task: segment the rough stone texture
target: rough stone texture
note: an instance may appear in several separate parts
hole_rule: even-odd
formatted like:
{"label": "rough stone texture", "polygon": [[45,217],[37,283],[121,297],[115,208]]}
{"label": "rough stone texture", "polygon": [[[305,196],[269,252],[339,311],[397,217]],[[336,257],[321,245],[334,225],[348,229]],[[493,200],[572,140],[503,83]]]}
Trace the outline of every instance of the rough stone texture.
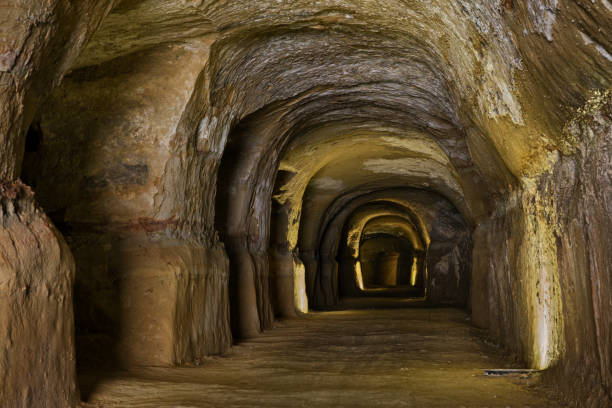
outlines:
{"label": "rough stone texture", "polygon": [[428,290],[429,295],[428,299],[431,304],[463,306],[467,304],[470,294],[470,290],[472,263],[471,256],[472,244],[471,235],[465,220],[455,211],[450,207],[448,202],[441,202],[438,211],[438,215],[430,233],[431,242],[427,250]]}
{"label": "rough stone texture", "polygon": [[229,330],[228,265],[222,247],[207,249],[198,244],[171,240],[139,242],[135,239],[123,239],[130,244],[120,245],[120,249],[112,254],[114,267],[119,271],[120,305],[119,316],[120,334],[117,345],[120,362],[125,365],[174,365],[197,361],[210,354],[219,354],[226,351],[232,339]]}
{"label": "rough stone texture", "polygon": [[115,1],[111,0],[86,0],[75,3],[65,0],[46,0],[42,2],[31,3],[23,0],[1,0],[0,7],[0,151],[2,158],[0,165],[0,180],[11,180],[19,175],[25,133],[39,106],[60,82],[63,76],[70,68],[91,35],[98,27],[104,16],[109,12]]}
{"label": "rough stone texture", "polygon": [[76,383],[72,289],[74,280],[74,263],[67,244],[35,202],[32,191],[20,182],[0,184],[0,369],[0,400],[5,407],[31,407],[35,406],[58,407],[74,406],[78,400],[79,394]]}
{"label": "rough stone texture", "polygon": [[203,367],[175,368],[147,368],[109,374],[91,372],[83,380],[96,383],[85,407],[134,407],[147,408],[187,406],[195,407],[230,406],[284,407],[290,406],[341,407],[392,407],[403,406],[424,408],[501,407],[561,408],[565,406],[548,395],[547,389],[538,385],[538,378],[490,377],[482,376],[483,368],[508,368],[517,366],[506,363],[496,349],[479,340],[470,327],[465,312],[449,309],[352,310],[309,314],[304,319],[275,322],[275,328],[257,338],[237,345],[226,357],[207,360]]}
{"label": "rough stone texture", "polygon": [[[612,15],[609,0],[447,1],[362,0],[280,1],[59,0],[0,0],[0,180],[14,181],[20,174],[35,190],[42,206],[69,241],[76,258],[77,332],[89,323],[103,343],[123,318],[116,355],[133,354],[146,321],[164,323],[146,337],[163,350],[157,357],[161,364],[186,361],[229,342],[225,282],[229,257],[229,293],[235,334],[253,336],[271,325],[275,313],[292,316],[291,292],[304,311],[306,291],[313,305],[333,304],[337,299],[337,248],[351,202],[385,191],[388,207],[399,204],[414,211],[413,223],[429,246],[428,266],[431,301],[438,292],[462,304],[470,268],[472,318],[532,367],[545,368],[560,390],[572,390],[577,405],[591,407],[609,406],[610,376],[609,162],[609,110],[604,93],[612,84]],[[156,311],[146,309],[147,289],[166,292]],[[450,207],[446,218],[434,223],[425,204]],[[427,200],[397,193],[406,189],[421,189]],[[206,311],[187,310],[206,301]],[[472,226],[473,263],[468,254]],[[457,280],[460,292],[448,291]]]}
{"label": "rough stone texture", "polygon": [[108,367],[142,365],[173,365],[196,361],[210,354],[220,354],[227,350],[232,341],[229,329],[228,282],[229,269],[225,252],[221,246],[207,248],[200,243],[169,238],[164,234],[140,234],[111,231],[95,233],[71,230],[66,232],[76,260],[82,266],[77,269],[76,304],[77,351],[79,367]]}
{"label": "rough stone texture", "polygon": [[[425,258],[428,276],[427,283],[428,300],[433,304],[442,304],[446,303],[461,305],[466,303],[470,281],[470,234],[466,222],[453,205],[438,195],[420,190],[400,189],[391,189],[353,196],[349,195],[339,199],[330,207],[321,223],[317,248],[320,259],[311,266],[307,266],[306,270],[311,272],[309,279],[314,287],[311,298],[315,305],[322,307],[334,305],[338,300],[338,294],[325,288],[330,285],[327,280],[334,281],[336,263],[335,258],[344,242],[348,237],[342,233],[343,228],[354,211],[366,209],[368,204],[377,208],[376,214],[389,212],[391,208],[405,212],[404,217],[408,217],[412,229],[418,231],[419,239],[427,250]],[[349,273],[353,273],[354,269],[348,267]],[[320,289],[328,295],[321,296]]]}
{"label": "rough stone texture", "polygon": [[225,351],[230,346],[228,292],[229,275],[226,253],[212,229],[212,205],[205,195],[192,192],[199,180],[219,158],[214,155],[201,155],[194,151],[200,111],[205,109],[201,73],[205,66],[208,50],[207,39],[201,39],[189,44],[161,46],[124,57],[111,63],[72,72],[54,95],[39,121],[40,144],[25,155],[24,177],[39,193],[41,202],[67,236],[77,261],[77,346],[85,364],[157,365],[180,364]]}
{"label": "rough stone texture", "polygon": [[558,269],[560,286],[567,289],[561,292],[565,344],[563,356],[551,373],[551,380],[572,391],[565,393],[567,400],[575,403],[603,407],[612,403],[612,243],[606,237],[612,236],[612,184],[610,180],[612,165],[612,96],[596,93],[565,130],[583,142],[575,156],[564,158],[557,164],[553,173],[543,181],[540,188],[556,199],[551,199],[557,214],[555,229]]}
{"label": "rough stone texture", "polygon": [[[492,336],[500,343],[508,346],[532,368],[544,369],[555,363],[562,346],[560,339],[563,324],[560,318],[559,289],[555,265],[550,265],[554,260],[554,236],[543,220],[550,215],[541,202],[542,197],[536,194],[525,193],[515,198],[494,218],[482,222],[477,228],[485,231],[474,234],[474,264],[486,266],[485,270],[473,270],[472,281],[486,279],[488,291],[484,305],[475,302],[482,299],[480,295],[472,300],[472,309],[489,308],[488,327]],[[478,260],[483,256],[487,261]],[[492,303],[496,307],[488,308]]]}
{"label": "rough stone texture", "polygon": [[[497,340],[527,360],[528,365],[550,369],[547,376],[565,396],[567,401],[580,406],[607,407],[610,403],[610,330],[611,314],[609,241],[602,238],[610,235],[610,142],[612,138],[609,94],[597,92],[568,125],[565,132],[583,143],[574,155],[560,158],[551,172],[538,180],[537,186],[523,190],[499,217],[478,226],[474,238],[474,268],[472,292],[479,292],[478,296],[471,298],[474,312],[483,306],[482,291],[488,292],[489,315],[475,312],[474,319],[479,326],[488,327]],[[482,268],[489,269],[487,282],[482,284]],[[495,259],[481,252],[504,254]],[[533,270],[533,258],[539,262]]]}

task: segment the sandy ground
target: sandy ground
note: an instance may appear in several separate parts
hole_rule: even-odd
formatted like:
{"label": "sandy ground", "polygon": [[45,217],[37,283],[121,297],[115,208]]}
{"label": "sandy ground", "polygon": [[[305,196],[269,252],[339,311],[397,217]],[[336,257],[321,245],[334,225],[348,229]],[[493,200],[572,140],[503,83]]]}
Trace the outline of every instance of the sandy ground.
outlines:
{"label": "sandy ground", "polygon": [[310,407],[521,407],[561,407],[559,403],[549,399],[549,393],[537,385],[537,375],[529,378],[483,376],[483,369],[516,367],[504,359],[495,348],[484,343],[476,330],[469,325],[469,316],[463,311],[454,309],[392,308],[388,300],[383,305],[390,308],[369,310],[356,302],[347,304],[358,309],[311,313],[299,319],[275,322],[275,327],[255,339],[239,343],[226,356],[206,358],[200,366],[177,368],[141,368],[118,372],[81,372],[82,393],[87,402],[84,407]]}

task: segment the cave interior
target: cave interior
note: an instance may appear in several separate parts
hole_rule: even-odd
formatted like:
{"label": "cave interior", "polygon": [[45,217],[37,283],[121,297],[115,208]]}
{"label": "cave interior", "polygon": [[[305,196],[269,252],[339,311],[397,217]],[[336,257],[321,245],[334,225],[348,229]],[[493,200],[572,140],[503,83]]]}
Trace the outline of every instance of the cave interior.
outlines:
{"label": "cave interior", "polygon": [[[608,408],[612,405],[612,8],[609,0],[429,0],[277,0],[79,0],[0,0],[0,407],[363,406],[508,406]],[[510,369],[511,378],[486,378],[483,369]]]}

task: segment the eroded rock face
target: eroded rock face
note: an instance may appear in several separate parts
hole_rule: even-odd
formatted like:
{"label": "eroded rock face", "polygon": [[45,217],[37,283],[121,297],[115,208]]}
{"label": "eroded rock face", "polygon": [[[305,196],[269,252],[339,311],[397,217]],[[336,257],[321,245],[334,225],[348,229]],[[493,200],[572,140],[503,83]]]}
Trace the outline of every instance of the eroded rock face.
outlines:
{"label": "eroded rock face", "polygon": [[20,182],[0,184],[0,334],[0,368],[3,374],[0,379],[0,395],[3,405],[14,407],[28,407],[35,406],[58,407],[74,406],[80,397],[76,386],[73,305],[74,262],[66,242],[35,202],[33,192]]}
{"label": "eroded rock face", "polygon": [[[605,407],[609,400],[610,364],[610,294],[609,241],[601,238],[610,235],[610,142],[612,138],[610,127],[610,94],[597,92],[566,129],[570,136],[584,141],[576,155],[560,158],[551,172],[540,179],[536,186],[526,188],[508,204],[503,213],[477,228],[475,233],[473,283],[472,309],[476,323],[489,328],[499,341],[537,367],[550,368],[547,374],[550,382],[573,392],[562,393],[570,404]],[[514,299],[507,291],[522,294],[526,301]],[[495,260],[479,251],[501,254]],[[488,279],[481,280],[483,269],[489,270]],[[483,304],[497,305],[483,313]],[[488,300],[483,302],[482,293],[488,293]]]}
{"label": "eroded rock face", "polygon": [[562,159],[557,165],[553,173],[542,181],[541,189],[556,198],[552,200],[557,216],[555,232],[560,287],[573,289],[561,292],[565,346],[557,367],[552,371],[553,381],[569,384],[569,388],[580,391],[573,395],[567,395],[568,400],[579,404],[583,401],[594,406],[610,397],[612,381],[612,303],[611,243],[608,238],[612,232],[612,185],[610,181],[610,170],[612,166],[612,99],[609,94],[596,93],[565,130],[583,142],[576,156]]}
{"label": "eroded rock face", "polygon": [[60,82],[63,76],[70,68],[91,35],[98,27],[101,21],[116,2],[112,0],[86,0],[76,4],[63,0],[52,0],[36,3],[18,0],[3,0],[0,4],[2,11],[0,15],[0,103],[0,152],[3,158],[0,164],[0,180],[10,180],[18,176],[24,144],[24,135],[40,104]]}
{"label": "eroded rock face", "polygon": [[25,156],[24,178],[37,189],[41,202],[68,239],[77,263],[77,343],[83,366],[104,364],[137,365],[173,365],[197,360],[208,354],[222,353],[230,346],[227,256],[212,228],[214,204],[203,190],[197,187],[201,179],[211,172],[219,159],[215,154],[197,154],[195,144],[199,121],[206,104],[204,70],[209,48],[205,39],[191,44],[160,46],[100,66],[73,71],[49,101],[49,108],[38,118],[38,143]]}
{"label": "eroded rock face", "polygon": [[120,310],[118,316],[120,327],[117,350],[121,363],[125,365],[176,365],[197,362],[209,355],[220,354],[227,351],[232,340],[229,328],[228,265],[225,253],[222,247],[207,248],[195,242],[151,238],[141,241],[134,237],[126,237],[119,250],[113,253],[113,266],[121,273],[119,287]]}
{"label": "eroded rock face", "polygon": [[428,283],[429,303],[436,305],[446,304],[448,305],[463,306],[467,304],[470,295],[469,290],[471,282],[472,259],[471,254],[472,242],[470,229],[463,217],[447,202],[443,201],[438,203],[437,216],[432,223],[430,237],[431,241],[427,253],[428,272],[429,278]]}
{"label": "eroded rock face", "polygon": [[[39,202],[69,242],[76,261],[76,315],[79,350],[107,349],[124,364],[178,364],[225,350],[230,342],[228,308],[235,334],[247,337],[270,327],[275,313],[289,317],[310,305],[323,306],[337,302],[338,250],[348,215],[374,199],[411,209],[410,221],[427,247],[428,292],[433,303],[465,304],[469,283],[472,320],[534,368],[550,368],[550,380],[582,407],[608,407],[611,392],[610,355],[610,224],[609,93],[612,65],[609,29],[612,19],[609,1],[398,1],[229,1],[105,0],[32,2],[0,0],[0,177],[11,186],[19,174],[35,189]],[[54,260],[55,275],[69,274],[73,259],[58,234],[36,206],[17,217],[9,197],[0,234],[9,276],[32,270],[42,258]],[[54,403],[69,405],[76,399],[67,366],[57,365],[57,377],[67,380]],[[27,383],[32,395],[43,395],[46,386],[61,386],[52,380],[29,384],[20,373],[7,379],[10,390]],[[7,322],[11,327],[25,298],[8,296]],[[55,356],[73,353],[71,339],[48,328],[58,338]],[[39,234],[60,248],[35,247],[26,237]],[[49,319],[68,324],[69,304],[57,310]],[[1,336],[0,344],[18,344]],[[40,229],[31,235],[26,224]],[[57,291],[71,291],[67,282]]]}

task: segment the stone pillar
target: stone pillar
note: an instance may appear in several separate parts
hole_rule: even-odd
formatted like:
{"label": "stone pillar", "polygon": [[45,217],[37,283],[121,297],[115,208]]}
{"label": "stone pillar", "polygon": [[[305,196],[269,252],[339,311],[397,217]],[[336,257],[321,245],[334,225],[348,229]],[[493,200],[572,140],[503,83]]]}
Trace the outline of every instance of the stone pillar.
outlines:
{"label": "stone pillar", "polygon": [[378,257],[377,277],[377,281],[380,285],[385,286],[396,286],[397,284],[398,261],[399,257],[399,253],[391,253],[387,254],[383,254]]}
{"label": "stone pillar", "polygon": [[273,287],[273,295],[274,309],[277,314],[282,317],[288,318],[297,316],[295,307],[294,280],[294,261],[292,252],[282,249],[271,250],[271,262],[270,269]]}
{"label": "stone pillar", "polygon": [[125,366],[173,366],[195,361],[211,354],[221,354],[231,346],[232,338],[230,328],[228,281],[229,265],[223,248],[219,245],[208,247],[198,243],[172,239],[165,240],[131,236],[122,240],[120,246],[113,254],[113,267],[122,272],[120,278],[120,334],[117,351],[120,363]]}
{"label": "stone pillar", "polygon": [[[308,313],[309,309],[309,301],[307,296],[306,283],[305,271],[305,267],[301,260],[298,256],[294,254],[293,259],[294,264],[293,268],[294,274],[294,300],[295,308],[298,312],[303,313]],[[335,286],[337,289],[337,280]],[[337,274],[337,268],[336,270],[336,276]]]}
{"label": "stone pillar", "polygon": [[303,263],[305,270],[305,276],[307,295],[309,299],[312,299],[314,305],[319,307],[318,298],[317,300],[318,295],[316,285],[317,276],[318,268],[318,261],[315,251],[300,251],[300,258]]}
{"label": "stone pillar", "polygon": [[427,290],[428,283],[427,270],[427,261],[428,251],[415,251],[412,261],[411,272],[412,276],[412,268],[416,266],[416,278],[414,287],[423,288]]}
{"label": "stone pillar", "polygon": [[73,306],[72,293],[75,269],[72,255],[63,238],[35,202],[32,191],[20,182],[0,184],[0,406],[15,408],[29,408],[33,407],[60,408],[75,406],[80,398],[76,384]]}
{"label": "stone pillar", "polygon": [[255,266],[250,254],[246,248],[242,248],[238,245],[234,246],[230,243],[226,242],[227,250],[230,261],[230,286],[231,318],[232,328],[235,335],[241,338],[249,338],[259,335],[261,328],[257,304],[257,295],[255,285]]}

